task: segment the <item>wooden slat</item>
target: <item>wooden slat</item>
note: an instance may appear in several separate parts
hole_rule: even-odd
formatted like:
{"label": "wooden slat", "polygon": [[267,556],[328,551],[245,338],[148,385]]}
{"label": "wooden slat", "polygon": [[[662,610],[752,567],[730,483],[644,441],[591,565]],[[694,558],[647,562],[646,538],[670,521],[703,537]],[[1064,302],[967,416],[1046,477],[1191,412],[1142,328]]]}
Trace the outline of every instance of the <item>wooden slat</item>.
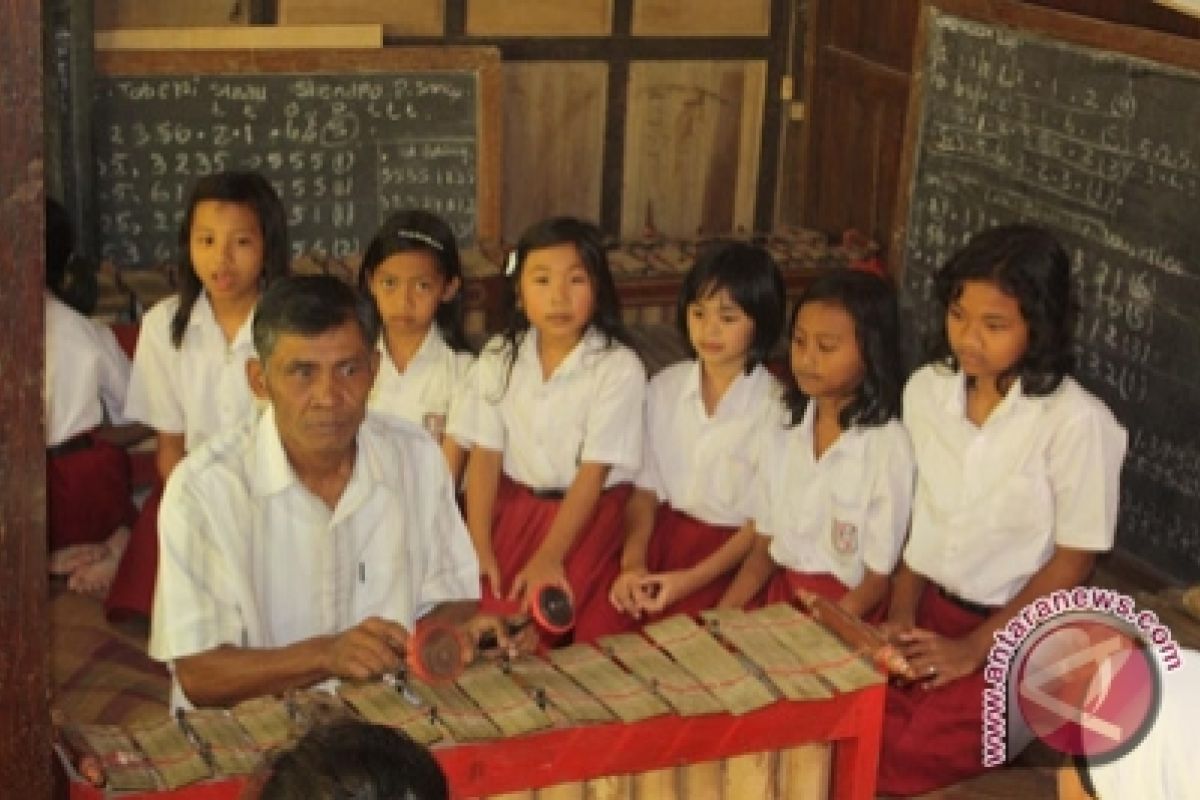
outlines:
{"label": "wooden slat", "polygon": [[228,709],[197,709],[185,714],[186,725],[208,747],[207,754],[216,773],[222,775],[242,775],[252,773],[260,763],[262,753]]}
{"label": "wooden slat", "polygon": [[593,647],[584,643],[550,651],[549,657],[556,667],[569,675],[612,711],[624,722],[630,722],[670,713],[670,707],[631,675],[625,672]]}
{"label": "wooden slat", "polygon": [[105,777],[108,788],[119,791],[153,789],[158,787],[159,781],[157,773],[145,755],[121,727],[114,725],[83,724],[64,729],[64,736],[75,751],[97,756],[105,766]]}
{"label": "wooden slat", "polygon": [[645,635],[665,650],[715,696],[719,699],[730,713],[742,714],[768,705],[776,700],[772,692],[740,663],[738,659],[687,615],[678,615],[646,626],[643,631]]}
{"label": "wooden slat", "polygon": [[599,638],[598,644],[610,655],[640,678],[673,707],[682,716],[717,713],[724,710],[723,704],[705,689],[700,682],[643,637],[634,633]]}
{"label": "wooden slat", "polygon": [[152,28],[97,31],[94,37],[95,49],[101,51],[143,50],[148,51],[173,50],[249,50],[258,49],[291,50],[321,48],[380,48],[383,42],[383,31],[379,25],[344,25],[224,27]]}
{"label": "wooden slat", "polygon": [[212,772],[200,754],[173,719],[167,717],[158,722],[143,725],[131,730],[133,738],[148,757],[167,788],[177,788],[210,777]]}
{"label": "wooden slat", "polygon": [[793,700],[826,698],[833,695],[818,676],[797,662],[795,655],[775,636],[761,617],[757,617],[739,609],[715,609],[703,612],[702,616],[719,637],[729,642],[760,669],[785,697]]}
{"label": "wooden slat", "polygon": [[539,658],[528,656],[513,661],[509,666],[510,674],[527,692],[542,697],[574,722],[581,723],[613,721],[614,716],[607,708],[566,675]]}
{"label": "wooden slat", "polygon": [[362,683],[342,682],[337,689],[338,695],[367,721],[378,724],[401,728],[413,738],[426,745],[442,738],[442,733],[430,720],[429,708],[416,702],[414,698],[407,698],[399,691],[381,682],[366,682]]}
{"label": "wooden slat", "polygon": [[725,798],[753,798],[765,800],[772,800],[776,799],[775,770],[776,753],[771,752],[759,752],[729,758],[725,760]]}
{"label": "wooden slat", "polygon": [[599,62],[507,62],[503,67],[504,90],[503,229],[505,241],[512,243],[532,224],[550,215],[569,214],[596,221],[600,214],[608,66]]}
{"label": "wooden slat", "polygon": [[231,711],[241,726],[260,749],[266,751],[280,747],[292,738],[294,726],[288,714],[284,702],[272,696],[266,696],[245,701],[234,707]]}
{"label": "wooden slat", "polygon": [[663,36],[672,37],[695,36],[767,36],[770,32],[770,0],[740,0],[733,2],[726,0],[634,0],[631,30],[635,36]]}
{"label": "wooden slat", "polygon": [[680,791],[678,771],[674,767],[646,772],[633,776],[633,796],[639,800],[646,798],[657,800],[687,800],[686,795]]}
{"label": "wooden slat", "polygon": [[778,755],[779,765],[778,770],[779,796],[791,800],[823,800],[829,797],[830,780],[832,763],[832,747],[826,743],[817,743],[782,750]]}
{"label": "wooden slat", "polygon": [[340,0],[333,2],[326,0],[277,0],[277,20],[281,25],[314,24],[375,23],[382,25],[384,33],[390,36],[443,37],[445,25],[445,9],[443,0],[407,0],[389,3],[376,0]]}
{"label": "wooden slat", "polygon": [[466,32],[470,36],[518,36],[525,37],[548,36],[607,36],[612,30],[612,0],[573,0],[566,2],[559,0],[467,0]]}
{"label": "wooden slat", "polygon": [[408,686],[422,700],[423,704],[431,708],[438,722],[447,728],[455,741],[464,742],[490,740],[501,738],[501,732],[475,703],[460,688],[453,684],[443,684],[433,685],[411,679]]}
{"label": "wooden slat", "polygon": [[506,735],[516,735],[546,728],[551,726],[550,719],[517,684],[494,663],[476,663],[466,669],[456,683],[488,716],[499,730]]}
{"label": "wooden slat", "polygon": [[103,30],[156,27],[173,27],[235,25],[247,25],[250,20],[250,3],[243,0],[191,0],[187,2],[166,2],[162,0],[94,0],[94,25],[97,30]]}
{"label": "wooden slat", "polygon": [[565,783],[539,789],[536,793],[537,800],[584,800],[585,794],[585,787],[583,783],[579,782],[573,782],[569,783]]}
{"label": "wooden slat", "polygon": [[680,767],[680,794],[688,800],[728,800],[733,797],[748,796],[740,794],[727,794],[725,790],[726,779],[725,774],[725,761],[715,760]]}
{"label": "wooden slat", "polygon": [[621,234],[626,237],[640,236],[649,218],[658,231],[673,237],[694,236],[699,230],[709,235],[753,229],[765,95],[766,61],[674,61],[670,62],[638,62],[631,65],[628,87]]}
{"label": "wooden slat", "polygon": [[883,682],[883,676],[858,654],[850,651],[832,634],[787,603],[778,603],[750,612],[751,616],[758,617],[793,654],[801,665],[819,675],[823,681],[839,692],[848,692]]}
{"label": "wooden slat", "polygon": [[588,781],[585,786],[585,800],[634,800],[632,776],[624,775],[618,776],[608,776]]}

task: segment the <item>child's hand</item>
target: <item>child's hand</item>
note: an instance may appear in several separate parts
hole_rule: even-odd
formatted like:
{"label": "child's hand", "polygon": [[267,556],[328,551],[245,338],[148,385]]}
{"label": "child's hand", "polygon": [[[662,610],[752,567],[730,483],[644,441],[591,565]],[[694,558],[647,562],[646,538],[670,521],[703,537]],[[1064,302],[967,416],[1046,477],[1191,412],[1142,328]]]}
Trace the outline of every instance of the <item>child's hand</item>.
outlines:
{"label": "child's hand", "polygon": [[568,594],[572,594],[561,562],[555,560],[543,559],[536,553],[516,576],[508,596],[509,601],[523,601],[530,590],[535,590],[544,585],[557,585],[564,589]]}
{"label": "child's hand", "polygon": [[614,582],[610,590],[609,597],[611,603],[616,609],[637,619],[641,617],[642,609],[642,603],[646,596],[643,587],[643,581],[648,576],[645,567],[636,569],[623,570]]}
{"label": "child's hand", "polygon": [[694,590],[685,571],[673,571],[648,575],[642,580],[640,593],[641,597],[639,605],[641,610],[650,614],[662,613],[669,605],[687,596]]}
{"label": "child's hand", "polygon": [[927,689],[938,688],[972,673],[981,667],[984,659],[980,657],[970,637],[948,638],[922,628],[914,628],[898,635],[896,639],[899,650],[912,667],[919,680],[924,680]]}
{"label": "child's hand", "polygon": [[887,642],[894,645],[899,645],[901,640],[901,636],[915,630],[914,624],[910,622],[888,620],[876,626],[877,631],[884,637]]}

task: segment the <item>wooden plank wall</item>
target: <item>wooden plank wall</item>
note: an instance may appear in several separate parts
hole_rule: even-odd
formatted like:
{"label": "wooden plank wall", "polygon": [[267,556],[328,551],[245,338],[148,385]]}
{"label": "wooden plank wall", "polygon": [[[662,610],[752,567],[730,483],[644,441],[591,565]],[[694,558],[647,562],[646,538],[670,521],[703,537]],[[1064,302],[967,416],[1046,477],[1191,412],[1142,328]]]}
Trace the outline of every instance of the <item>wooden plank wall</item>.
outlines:
{"label": "wooden plank wall", "polygon": [[161,0],[97,0],[94,4],[94,23],[97,30],[108,30],[128,28],[175,27],[234,25],[245,25],[251,21],[251,4],[245,0],[190,0],[186,2],[165,2]]}
{"label": "wooden plank wall", "polygon": [[[649,207],[657,230],[669,236],[770,229],[776,222],[780,135],[779,86],[786,71],[794,0],[527,0],[260,0],[197,0],[187,5],[146,0],[97,0],[97,26],[198,25],[260,23],[295,24],[382,23],[386,45],[491,44],[500,48],[504,62],[505,109],[503,238],[511,244],[527,226],[550,213],[572,213],[598,220],[610,235],[641,235]],[[685,154],[669,174],[647,170],[662,153]]]}
{"label": "wooden plank wall", "polygon": [[[810,0],[805,93],[809,112],[803,163],[804,185],[797,190],[801,199],[799,217],[807,226],[833,233],[854,226],[881,242],[890,242],[905,119],[919,0]],[[1153,4],[1118,0],[1027,0],[1031,3],[1118,23],[1200,38],[1200,21]]]}
{"label": "wooden plank wall", "polygon": [[6,104],[0,120],[0,293],[0,412],[0,795],[41,798],[51,795],[48,633],[46,622],[48,591],[45,557],[45,441],[43,429],[43,357],[30,344],[42,341],[43,310],[42,61],[42,4],[15,0],[0,0],[0,96]]}
{"label": "wooden plank wall", "polygon": [[622,214],[620,229],[624,236],[637,236],[650,221],[657,230],[670,236],[682,237],[754,229],[762,115],[765,98],[766,64],[760,61],[657,61],[635,63],[630,68],[626,125]]}

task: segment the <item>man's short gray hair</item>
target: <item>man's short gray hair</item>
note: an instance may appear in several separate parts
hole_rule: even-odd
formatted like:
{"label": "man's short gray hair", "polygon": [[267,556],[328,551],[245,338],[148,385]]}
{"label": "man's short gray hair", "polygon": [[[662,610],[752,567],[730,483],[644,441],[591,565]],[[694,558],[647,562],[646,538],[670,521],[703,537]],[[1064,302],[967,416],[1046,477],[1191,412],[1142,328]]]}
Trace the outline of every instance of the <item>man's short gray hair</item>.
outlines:
{"label": "man's short gray hair", "polygon": [[381,321],[373,298],[361,294],[349,285],[334,277],[322,275],[306,275],[281,278],[273,282],[259,299],[252,326],[253,342],[260,360],[265,363],[269,358],[281,334],[299,334],[305,336],[316,336],[338,327],[352,319],[356,322],[369,349],[374,349],[380,333]]}

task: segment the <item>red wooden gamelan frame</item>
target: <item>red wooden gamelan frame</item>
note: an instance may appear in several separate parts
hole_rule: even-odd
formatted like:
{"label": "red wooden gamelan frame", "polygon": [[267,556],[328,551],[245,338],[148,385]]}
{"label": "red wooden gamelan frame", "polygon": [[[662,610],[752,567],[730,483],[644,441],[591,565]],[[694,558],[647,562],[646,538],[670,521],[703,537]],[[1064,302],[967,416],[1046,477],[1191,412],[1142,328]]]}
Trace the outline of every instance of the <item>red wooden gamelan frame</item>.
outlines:
{"label": "red wooden gamelan frame", "polygon": [[[477,797],[613,775],[629,774],[818,742],[834,743],[831,796],[839,800],[869,800],[874,797],[885,693],[883,684],[819,701],[783,701],[741,716],[722,714],[688,718],[665,716],[630,724],[611,723],[551,730],[494,742],[437,747],[432,750],[446,772],[455,798]],[[197,784],[172,791],[119,794],[124,800],[237,800],[245,787],[245,779],[228,779]],[[108,795],[72,776],[71,800],[104,800]]]}

